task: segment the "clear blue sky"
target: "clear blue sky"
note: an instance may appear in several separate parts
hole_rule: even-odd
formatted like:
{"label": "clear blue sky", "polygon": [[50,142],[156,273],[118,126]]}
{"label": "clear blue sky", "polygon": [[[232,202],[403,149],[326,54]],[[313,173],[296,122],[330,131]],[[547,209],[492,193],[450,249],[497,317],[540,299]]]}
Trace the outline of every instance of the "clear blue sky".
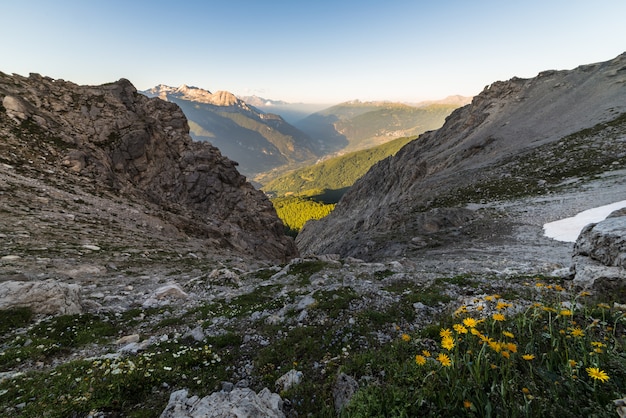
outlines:
{"label": "clear blue sky", "polygon": [[213,91],[227,90],[239,95],[255,94],[270,99],[312,103],[335,103],[354,99],[416,102],[455,94],[475,95],[493,81],[518,77],[532,77],[545,69],[570,69],[582,64],[608,60],[626,51],[626,0],[539,0],[510,2],[505,0],[387,0],[383,1],[299,0],[278,1],[244,0],[181,0],[173,1],[149,0],[0,0],[0,71],[25,75],[34,72],[83,84],[99,84],[127,77],[139,89],[146,89],[161,83],[174,86],[189,84]]}

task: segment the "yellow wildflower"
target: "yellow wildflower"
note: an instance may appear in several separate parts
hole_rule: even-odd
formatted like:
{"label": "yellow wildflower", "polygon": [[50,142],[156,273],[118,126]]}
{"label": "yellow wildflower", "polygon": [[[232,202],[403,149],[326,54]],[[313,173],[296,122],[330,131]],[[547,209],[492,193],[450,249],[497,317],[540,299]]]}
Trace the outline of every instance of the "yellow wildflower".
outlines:
{"label": "yellow wildflower", "polygon": [[522,355],[522,358],[527,361],[530,361],[534,359],[536,357],[532,354],[526,354]]}
{"label": "yellow wildflower", "polygon": [[427,350],[422,350],[422,352],[423,356],[427,357],[431,357],[431,353]]}
{"label": "yellow wildflower", "polygon": [[448,355],[444,354],[445,353],[440,353],[437,358],[438,361],[440,362],[442,366],[446,367],[450,367],[452,363]]}
{"label": "yellow wildflower", "polygon": [[464,325],[470,328],[474,328],[478,325],[478,321],[476,319],[470,317],[463,319],[463,321],[462,321]]}
{"label": "yellow wildflower", "polygon": [[512,304],[501,301],[498,301],[497,306],[496,304],[496,309],[499,310],[505,309],[512,306]]}
{"label": "yellow wildflower", "polygon": [[598,368],[588,367],[590,368],[586,368],[586,371],[591,378],[595,380],[599,380],[603,382],[605,382],[609,380],[609,376],[603,371]]}
{"label": "yellow wildflower", "polygon": [[488,301],[492,301],[494,300],[494,296],[488,295],[489,296],[485,296],[485,300]]}
{"label": "yellow wildflower", "polygon": [[577,328],[570,328],[570,334],[575,337],[583,337],[584,335],[584,331],[579,327],[575,327]]}
{"label": "yellow wildflower", "polygon": [[568,360],[568,362],[569,366],[573,368],[574,367],[576,367],[577,363],[575,360],[572,359]]}
{"label": "yellow wildflower", "polygon": [[401,337],[403,341],[407,342],[411,340],[411,339],[410,335],[409,335],[405,333],[403,333]]}
{"label": "yellow wildflower", "polygon": [[554,288],[554,290],[558,291],[561,292],[559,291],[563,291],[565,290],[562,286],[558,285],[555,285]]}
{"label": "yellow wildflower", "polygon": [[497,313],[492,315],[493,320],[498,321],[505,321],[505,316],[503,314]]}
{"label": "yellow wildflower", "polygon": [[507,343],[506,346],[507,350],[513,353],[517,353],[517,348],[516,344],[512,343]]}
{"label": "yellow wildflower", "polygon": [[568,309],[564,309],[559,312],[559,314],[562,316],[572,316],[573,314],[574,313],[570,310]]}
{"label": "yellow wildflower", "polygon": [[439,334],[440,336],[440,337],[444,338],[448,337],[452,337],[452,331],[449,330],[451,329],[446,328],[445,329],[441,329]]}
{"label": "yellow wildflower", "polygon": [[596,341],[592,341],[591,344],[592,346],[597,347],[606,347],[606,344],[605,344],[601,342]]}
{"label": "yellow wildflower", "polygon": [[507,337],[510,338],[514,338],[514,334],[510,333],[512,332],[507,331],[503,331],[502,334]]}
{"label": "yellow wildflower", "polygon": [[528,388],[524,387],[523,386],[522,391],[525,394],[529,394],[530,392],[530,390]]}
{"label": "yellow wildflower", "polygon": [[472,402],[471,402],[468,400],[464,400],[463,404],[464,406],[464,408],[469,409],[473,406]]}
{"label": "yellow wildflower", "polygon": [[590,296],[591,294],[591,293],[587,291],[584,291],[580,293],[579,296],[583,297]]}
{"label": "yellow wildflower", "polygon": [[503,351],[502,350],[501,355],[504,357],[508,359],[510,358],[510,353],[507,351]]}
{"label": "yellow wildflower", "polygon": [[417,365],[422,366],[426,364],[426,358],[423,356],[418,354],[418,355],[415,356],[415,361]]}
{"label": "yellow wildflower", "polygon": [[468,330],[463,325],[459,324],[454,324],[453,327],[456,332],[460,334],[464,334],[468,333]]}
{"label": "yellow wildflower", "polygon": [[458,317],[459,316],[462,314],[467,312],[467,307],[466,305],[462,305],[455,311],[454,315]]}
{"label": "yellow wildflower", "polygon": [[488,342],[489,347],[494,351],[496,352],[500,352],[502,350],[502,346],[500,342],[494,341],[492,340]]}
{"label": "yellow wildflower", "polygon": [[451,337],[444,337],[442,340],[441,344],[443,348],[447,349],[449,352],[455,346],[454,339]]}
{"label": "yellow wildflower", "polygon": [[610,309],[610,306],[608,304],[604,303],[600,303],[596,306],[598,306],[598,308],[605,309]]}

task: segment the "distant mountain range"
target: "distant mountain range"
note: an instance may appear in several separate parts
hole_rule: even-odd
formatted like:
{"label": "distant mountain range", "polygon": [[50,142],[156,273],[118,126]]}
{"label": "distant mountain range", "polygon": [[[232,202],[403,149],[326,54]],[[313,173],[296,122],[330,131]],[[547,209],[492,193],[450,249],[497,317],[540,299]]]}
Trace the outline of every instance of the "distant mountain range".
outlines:
{"label": "distant mountain range", "polygon": [[[198,141],[208,141],[220,149],[222,153],[238,163],[240,172],[250,178],[266,182],[289,170],[311,165],[329,156],[369,148],[401,137],[416,136],[426,131],[439,128],[451,112],[470,100],[459,95],[436,102],[427,102],[411,105],[388,102],[368,102],[352,101],[322,109],[320,105],[290,103],[253,96],[238,97],[226,91],[211,92],[200,88],[183,85],[179,87],[160,85],[140,93],[150,97],[156,97],[178,104],[188,119],[192,138]],[[294,121],[293,125],[287,122],[282,115]]]}
{"label": "distant mountain range", "polygon": [[271,170],[280,166],[287,166],[313,160],[319,155],[311,147],[312,140],[306,134],[289,124],[280,116],[262,111],[238,98],[229,92],[221,91],[214,93],[200,88],[183,85],[178,88],[161,85],[142,92],[149,97],[157,97],[179,105],[188,119],[192,138],[198,141],[207,141],[219,148],[222,153],[238,163],[240,173],[252,178],[259,173]]}
{"label": "distant mountain range", "polygon": [[342,151],[349,152],[376,146],[400,137],[416,136],[430,130],[436,129],[442,126],[447,116],[455,109],[469,102],[470,98],[459,100],[458,95],[455,100],[423,103],[412,105],[390,102],[361,102],[357,100],[339,104],[315,113],[296,123],[296,127],[306,133],[315,140],[315,146],[327,153]]}
{"label": "distant mountain range", "polygon": [[308,116],[314,113],[329,107],[334,103],[322,104],[296,103],[292,103],[280,100],[273,100],[254,95],[252,96],[237,96],[246,103],[266,113],[271,113],[278,114],[286,121],[291,124],[294,124]]}

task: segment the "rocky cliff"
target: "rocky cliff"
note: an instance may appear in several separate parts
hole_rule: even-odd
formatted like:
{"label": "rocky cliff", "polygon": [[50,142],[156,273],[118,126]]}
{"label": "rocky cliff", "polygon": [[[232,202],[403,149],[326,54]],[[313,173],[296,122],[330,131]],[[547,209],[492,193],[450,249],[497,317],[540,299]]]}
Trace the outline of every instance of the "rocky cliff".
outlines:
{"label": "rocky cliff", "polygon": [[495,224],[488,219],[493,214],[475,209],[490,202],[549,194],[568,185],[579,185],[592,176],[626,167],[626,148],[624,144],[626,129],[626,53],[610,61],[582,66],[570,71],[546,71],[531,79],[516,78],[491,84],[468,105],[453,112],[439,130],[427,133],[407,145],[394,157],[381,161],[353,186],[327,218],[307,224],[296,240],[303,253],[334,253],[371,259],[409,255],[425,247],[460,241],[473,235],[472,226],[482,231]]}
{"label": "rocky cliff", "polygon": [[[18,229],[32,246],[71,241],[79,244],[98,240],[98,246],[130,246],[153,240],[155,245],[162,238],[164,247],[184,247],[194,240],[195,246],[210,251],[264,259],[283,260],[297,254],[293,242],[283,234],[283,227],[268,199],[252,187],[237,170],[234,163],[209,144],[191,141],[187,120],[178,105],[139,94],[130,82],[124,79],[101,86],[82,86],[33,74],[28,77],[0,73],[0,168],[3,217],[1,223],[7,252],[18,254],[25,251],[14,238]],[[60,238],[68,229],[67,220],[91,222],[91,228]]]}

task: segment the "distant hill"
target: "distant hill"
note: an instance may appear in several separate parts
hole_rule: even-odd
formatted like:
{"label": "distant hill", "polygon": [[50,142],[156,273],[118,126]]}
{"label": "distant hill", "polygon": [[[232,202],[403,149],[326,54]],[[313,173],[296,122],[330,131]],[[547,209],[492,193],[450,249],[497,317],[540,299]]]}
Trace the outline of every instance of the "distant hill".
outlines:
{"label": "distant hill", "polygon": [[318,155],[312,150],[310,137],[287,122],[280,116],[262,111],[246,103],[229,92],[219,91],[215,93],[195,87],[183,85],[178,88],[160,85],[141,93],[151,97],[156,97],[175,103],[180,106],[189,121],[190,132],[193,139],[199,141],[207,141],[219,148],[222,153],[238,163],[240,173],[252,178],[257,174],[278,167],[315,159]]}
{"label": "distant hill", "polygon": [[271,181],[262,188],[271,198],[292,195],[305,195],[310,196],[318,194],[325,194],[327,201],[337,201],[341,195],[360,177],[364,175],[375,163],[399,151],[402,147],[417,137],[403,137],[375,147],[350,153],[324,161],[315,165],[296,170]]}
{"label": "distant hill", "polygon": [[354,151],[375,146],[400,137],[416,136],[427,131],[436,129],[442,126],[447,116],[454,110],[462,105],[458,99],[451,102],[431,103],[411,105],[388,102],[366,102],[354,101],[343,103],[315,113],[300,121],[295,123],[296,127],[306,133],[315,140],[312,145],[317,152],[329,154],[340,150],[347,151]]}

